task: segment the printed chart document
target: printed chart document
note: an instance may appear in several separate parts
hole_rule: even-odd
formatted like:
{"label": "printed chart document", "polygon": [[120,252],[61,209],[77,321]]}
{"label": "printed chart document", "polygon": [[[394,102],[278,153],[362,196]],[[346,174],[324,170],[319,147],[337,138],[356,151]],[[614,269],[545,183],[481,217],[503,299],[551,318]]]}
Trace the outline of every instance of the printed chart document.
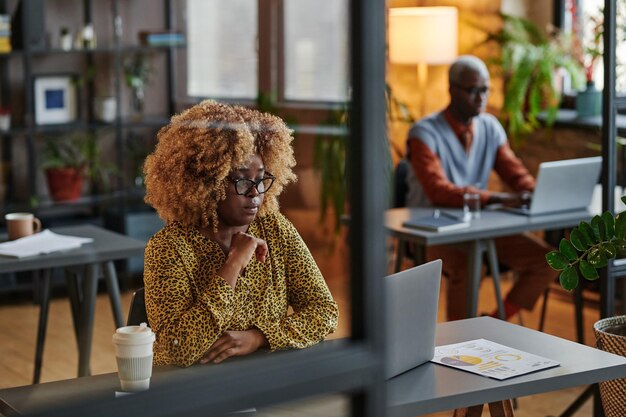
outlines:
{"label": "printed chart document", "polygon": [[559,366],[559,362],[546,358],[521,351],[483,339],[479,339],[470,341],[436,347],[434,358],[430,361],[440,364],[459,369],[494,379],[501,380],[541,370]]}

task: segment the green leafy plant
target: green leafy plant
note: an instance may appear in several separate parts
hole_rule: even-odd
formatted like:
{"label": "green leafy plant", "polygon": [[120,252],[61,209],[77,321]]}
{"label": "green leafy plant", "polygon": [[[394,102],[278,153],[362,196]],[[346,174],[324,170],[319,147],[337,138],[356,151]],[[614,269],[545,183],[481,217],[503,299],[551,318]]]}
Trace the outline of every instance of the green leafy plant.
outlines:
{"label": "green leafy plant", "polygon": [[[608,211],[600,215],[594,216],[589,224],[582,220],[578,226],[571,231],[569,240],[564,238],[560,242],[558,250],[552,251],[546,254],[546,260],[550,267],[560,272],[559,280],[562,287],[570,292],[578,286],[580,274],[586,279],[592,281],[599,278],[598,269],[606,267],[609,259],[613,259],[617,256],[626,256],[626,211],[614,216]],[[626,197],[622,197],[622,201],[626,204]]]}
{"label": "green leafy plant", "polygon": [[559,69],[565,69],[571,76],[574,88],[581,86],[583,77],[581,65],[571,52],[572,46],[571,38],[558,31],[546,35],[532,22],[526,19],[502,14],[503,26],[498,32],[490,33],[484,43],[497,43],[501,48],[501,56],[494,61],[501,72],[505,82],[504,101],[500,117],[514,144],[519,144],[522,136],[535,130],[539,126],[538,115],[546,111],[546,124],[551,125],[555,120],[561,97],[556,85],[555,77]]}
{"label": "green leafy plant", "polygon": [[97,135],[93,133],[76,133],[71,135],[66,135],[57,137],[53,135],[45,139],[42,155],[42,163],[41,165],[44,170],[52,168],[73,168],[86,178],[90,180],[92,184],[108,192],[111,188],[111,179],[119,174],[119,170],[114,165],[105,163],[102,161],[100,149]]}
{"label": "green leafy plant", "polygon": [[87,153],[87,142],[82,135],[75,135],[56,137],[50,137],[46,138],[42,155],[43,157],[42,167],[45,169],[52,168],[75,168],[84,172],[89,161]]}
{"label": "green leafy plant", "polygon": [[[346,135],[330,135],[318,134],[315,139],[314,152],[314,168],[318,170],[321,174],[320,197],[321,208],[320,217],[320,222],[323,222],[327,216],[329,207],[332,207],[335,221],[335,232],[339,232],[341,225],[341,217],[344,212],[346,197]],[[347,107],[332,110],[324,124],[337,127],[347,127],[348,117]]]}
{"label": "green leafy plant", "polygon": [[[347,198],[346,185],[346,168],[348,162],[347,135],[331,135],[317,134],[314,149],[314,167],[321,175],[320,203],[321,201],[320,223],[325,220],[330,208],[332,208],[335,222],[335,232],[339,232],[341,228],[341,219],[343,215]],[[411,116],[408,106],[397,98],[393,93],[391,86],[387,84],[385,90],[386,112],[387,122],[401,122],[411,124],[416,120]],[[380,147],[380,152],[385,155],[387,162],[383,173],[390,184],[392,176],[392,153],[400,159],[404,153],[403,149],[399,149],[386,134],[381,136]],[[324,126],[329,126],[349,129],[348,106],[346,105],[331,112],[329,116],[324,122]]]}
{"label": "green leafy plant", "polygon": [[139,119],[142,117],[144,110],[145,88],[151,81],[153,70],[148,54],[140,53],[129,56],[124,62],[124,77],[126,85],[131,89],[131,106],[134,118]]}
{"label": "green leafy plant", "polygon": [[153,73],[153,69],[148,55],[143,53],[137,53],[128,57],[124,62],[124,78],[127,86],[133,89],[142,89],[149,84]]}

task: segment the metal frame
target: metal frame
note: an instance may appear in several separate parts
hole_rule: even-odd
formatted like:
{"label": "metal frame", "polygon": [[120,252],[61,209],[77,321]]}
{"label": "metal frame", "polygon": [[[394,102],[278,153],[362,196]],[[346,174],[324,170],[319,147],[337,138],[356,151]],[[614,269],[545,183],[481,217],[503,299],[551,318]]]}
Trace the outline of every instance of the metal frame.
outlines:
{"label": "metal frame", "polygon": [[[616,97],[616,58],[615,54],[616,42],[616,5],[614,0],[604,0],[604,26],[603,47],[605,52],[603,56],[604,72],[604,88],[602,94],[602,126],[601,139],[603,163],[601,181],[603,185],[602,192],[602,206],[604,211],[614,212],[615,189],[617,172],[616,155],[616,138],[617,134],[616,119],[617,111],[626,109],[626,99]],[[626,278],[626,269],[615,266],[615,261],[610,261],[606,268],[600,270],[600,314],[602,318],[614,315],[615,311],[615,300],[616,278]],[[593,394],[594,400],[594,417],[604,416],[597,385],[592,385],[583,392],[559,417],[571,417]],[[562,17],[564,5],[564,0],[555,0],[555,23],[562,23]]]}
{"label": "metal frame", "polygon": [[380,195],[387,195],[385,175],[371,175],[367,185],[359,179],[363,172],[385,171],[386,162],[381,148],[385,146],[384,78],[385,74],[385,4],[377,0],[352,0],[351,5],[351,23],[353,99],[350,116],[351,132],[349,137],[350,159],[349,173],[351,214],[350,241],[351,246],[352,338],[344,343],[317,346],[304,351],[290,352],[279,357],[270,355],[249,361],[243,361],[234,368],[207,367],[200,377],[176,380],[172,385],[137,395],[114,399],[110,395],[99,398],[86,398],[84,403],[66,405],[59,409],[43,411],[36,415],[57,416],[88,415],[92,416],[179,415],[219,415],[232,410],[281,402],[323,394],[342,392],[352,395],[353,415],[374,416],[384,415],[385,399],[384,377],[382,372],[384,339],[382,324],[382,277],[385,273],[386,258],[383,219],[386,202]]}
{"label": "metal frame", "polygon": [[[603,102],[602,117],[602,155],[603,159],[602,180],[603,185],[602,200],[603,211],[614,212],[614,205],[617,165],[616,160],[616,114],[619,109],[626,109],[626,103],[622,100],[618,103],[616,99],[616,58],[615,54],[616,44],[616,6],[615,1],[605,0],[604,13],[604,54],[603,58],[604,68],[604,87],[602,95]],[[601,271],[600,287],[601,295],[601,317],[608,317],[615,314],[615,295],[617,272],[613,261],[611,261],[605,270]]]}

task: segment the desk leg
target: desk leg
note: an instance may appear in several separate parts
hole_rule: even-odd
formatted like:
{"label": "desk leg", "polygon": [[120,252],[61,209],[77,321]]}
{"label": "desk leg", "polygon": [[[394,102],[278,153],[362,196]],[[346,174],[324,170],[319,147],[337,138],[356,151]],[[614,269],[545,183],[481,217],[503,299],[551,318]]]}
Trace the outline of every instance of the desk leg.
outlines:
{"label": "desk leg", "polygon": [[477,405],[470,407],[466,408],[456,409],[454,411],[453,417],[481,417],[483,408],[483,404],[479,404],[481,405]]}
{"label": "desk leg", "polygon": [[413,257],[415,266],[420,265],[426,263],[426,247],[422,245],[415,244],[414,247],[414,252]]}
{"label": "desk leg", "polygon": [[493,239],[489,239],[486,243],[488,256],[488,260],[491,272],[497,304],[500,319],[506,320],[506,317],[501,293],[499,268],[495,243]]}
{"label": "desk leg", "polygon": [[511,400],[507,399],[502,401],[497,402],[489,403],[489,408],[491,417],[514,417],[513,409],[511,404]]}
{"label": "desk leg", "polygon": [[[513,409],[511,404],[511,400],[508,399],[496,402],[489,403],[489,409],[491,417],[514,417]],[[483,404],[470,407],[458,409],[454,410],[453,417],[481,417],[483,408]]]}
{"label": "desk leg", "polygon": [[406,248],[407,242],[404,240],[398,237],[397,242],[397,246],[396,257],[395,261],[394,272],[398,272],[401,270],[402,262],[405,256],[406,252]]}
{"label": "desk leg", "polygon": [[573,295],[575,307],[575,320],[576,326],[577,342],[584,345],[584,333],[583,320],[584,304],[582,293],[582,285],[578,285],[573,291]]}
{"label": "desk leg", "polygon": [[469,244],[467,278],[467,296],[466,305],[467,318],[475,317],[476,315],[478,295],[481,275],[482,257],[482,241],[474,241]]}
{"label": "desk leg", "polygon": [[83,301],[81,309],[79,340],[79,360],[78,377],[87,376],[90,374],[89,364],[91,348],[96,297],[97,293],[98,273],[98,264],[90,264],[85,268],[87,269],[83,285]]}
{"label": "desk leg", "polygon": [[73,268],[65,268],[65,274],[66,286],[67,286],[75,334],[77,343],[79,343],[79,331],[80,309],[82,303],[81,296],[81,291],[79,285],[79,276],[77,271]]}
{"label": "desk leg", "polygon": [[119,286],[114,264],[114,261],[109,261],[102,264],[103,269],[108,291],[115,322],[116,329],[125,325],[121,304]]}
{"label": "desk leg", "polygon": [[44,347],[47,325],[47,321],[49,308],[50,286],[50,269],[46,269],[40,272],[42,273],[33,272],[33,277],[39,281],[40,291],[40,311],[36,346],[34,370],[33,383],[37,385],[40,381]]}

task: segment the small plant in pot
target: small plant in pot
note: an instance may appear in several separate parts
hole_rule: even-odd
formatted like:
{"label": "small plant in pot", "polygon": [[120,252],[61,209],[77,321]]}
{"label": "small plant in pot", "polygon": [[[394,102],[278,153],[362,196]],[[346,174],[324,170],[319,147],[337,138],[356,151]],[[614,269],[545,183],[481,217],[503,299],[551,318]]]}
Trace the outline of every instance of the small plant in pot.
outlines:
{"label": "small plant in pot", "polygon": [[[549,252],[546,256],[547,263],[554,269],[560,271],[559,281],[563,288],[570,291],[579,285],[579,275],[588,280],[595,280],[599,278],[598,269],[607,266],[609,260],[618,257],[626,257],[626,211],[614,216],[608,211],[600,215],[594,216],[590,223],[582,221],[571,231],[569,240],[561,239],[558,250]],[[604,318],[594,324],[594,328],[598,348],[622,356],[626,356],[626,315]],[[600,383],[600,389],[604,410],[607,417],[623,416],[623,412],[626,408],[626,378]],[[626,197],[622,197],[622,202],[626,203]]]}
{"label": "small plant in pot", "polygon": [[96,135],[92,133],[76,133],[68,136],[48,137],[44,143],[43,156],[43,167],[49,191],[52,199],[58,202],[69,202],[78,200],[81,196],[85,179],[91,180],[93,186],[97,186],[106,191],[110,188],[110,178],[117,173],[115,169],[102,163]]}

